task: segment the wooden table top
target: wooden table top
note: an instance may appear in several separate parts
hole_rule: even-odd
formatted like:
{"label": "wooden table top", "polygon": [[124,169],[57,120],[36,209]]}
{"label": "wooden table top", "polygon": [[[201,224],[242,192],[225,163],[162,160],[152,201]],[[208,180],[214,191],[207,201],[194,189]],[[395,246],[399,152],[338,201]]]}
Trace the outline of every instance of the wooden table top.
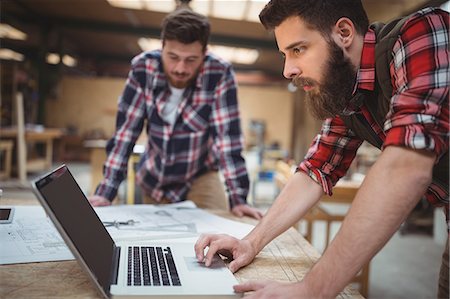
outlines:
{"label": "wooden table top", "polygon": [[[0,298],[93,298],[102,298],[76,261],[63,261],[61,262],[46,262],[8,265],[0,265]],[[293,227],[271,242],[262,250],[251,264],[235,273],[237,280],[241,282],[252,280],[267,279],[285,282],[299,282],[320,257],[319,252],[309,244]],[[23,205],[38,204],[37,200],[17,200],[1,199],[1,205]],[[337,298],[364,298],[355,290],[348,286]],[[234,217],[226,212],[211,211],[214,213],[231,219],[248,223],[254,223],[254,220],[247,218],[242,219]]]}
{"label": "wooden table top", "polygon": [[[27,140],[42,140],[53,139],[61,137],[63,135],[63,131],[62,129],[54,128],[45,128],[41,130],[35,130],[25,129],[25,136]],[[3,137],[7,137],[11,138],[16,137],[18,132],[17,128],[13,127],[2,127],[1,130],[0,136]]]}

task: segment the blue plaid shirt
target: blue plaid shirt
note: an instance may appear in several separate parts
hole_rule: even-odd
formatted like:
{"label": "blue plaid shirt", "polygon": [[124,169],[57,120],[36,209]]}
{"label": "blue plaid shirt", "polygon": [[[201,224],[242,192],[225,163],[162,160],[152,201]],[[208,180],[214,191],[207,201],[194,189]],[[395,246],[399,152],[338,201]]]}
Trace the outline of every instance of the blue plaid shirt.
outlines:
{"label": "blue plaid shirt", "polygon": [[243,147],[243,138],[240,125],[240,117],[238,107],[235,76],[230,64],[208,53],[196,79],[191,86],[186,88],[177,111],[177,118],[173,126],[163,120],[161,116],[164,107],[170,95],[167,78],[163,71],[160,50],[142,53],[133,59],[124,92],[119,100],[115,134],[109,141],[106,148],[108,156],[104,166],[104,178],[97,188],[95,193],[111,200],[115,197],[120,182],[124,180],[127,168],[127,162],[136,140],[146,124],[148,139],[144,153],[141,158],[136,175],[137,182],[150,196],[157,200],[164,198],[177,202],[185,199],[194,179],[210,170],[221,170],[225,179],[231,207],[245,203],[249,187],[249,181],[244,159],[241,154]]}

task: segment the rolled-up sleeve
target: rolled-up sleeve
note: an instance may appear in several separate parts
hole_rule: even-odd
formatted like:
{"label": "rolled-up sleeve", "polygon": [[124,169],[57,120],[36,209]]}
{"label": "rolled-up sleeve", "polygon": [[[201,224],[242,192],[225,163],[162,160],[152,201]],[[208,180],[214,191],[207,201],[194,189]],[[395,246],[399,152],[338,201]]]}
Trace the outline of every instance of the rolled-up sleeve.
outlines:
{"label": "rolled-up sleeve", "polygon": [[343,121],[340,117],[335,117],[324,121],[320,134],[315,137],[304,160],[298,166],[297,171],[302,171],[309,175],[316,182],[321,185],[326,194],[332,195],[332,188],[341,177],[345,175],[351,163],[355,157],[357,150],[363,141],[356,137],[345,125]]}
{"label": "rolled-up sleeve", "polygon": [[390,108],[384,126],[386,137],[384,147],[393,145],[429,151],[435,153],[438,158],[448,151],[449,121],[449,63],[448,42],[449,38],[448,25],[448,14],[440,12],[429,12],[420,17],[407,22],[401,30],[401,34],[394,46],[392,54],[393,58],[390,68],[394,89],[394,94],[391,99]]}

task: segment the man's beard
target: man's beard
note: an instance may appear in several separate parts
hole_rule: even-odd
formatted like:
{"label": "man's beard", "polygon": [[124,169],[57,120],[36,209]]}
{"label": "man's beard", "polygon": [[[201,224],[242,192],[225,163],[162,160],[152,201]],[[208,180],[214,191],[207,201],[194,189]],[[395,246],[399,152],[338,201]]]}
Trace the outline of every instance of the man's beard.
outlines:
{"label": "man's beard", "polygon": [[329,46],[330,57],[325,65],[325,72],[323,78],[323,83],[321,84],[314,80],[307,78],[297,77],[293,79],[293,83],[297,86],[309,85],[316,87],[311,92],[307,92],[305,100],[308,108],[315,118],[322,120],[341,114],[347,106],[350,99],[351,99],[356,77],[356,71],[349,58],[345,57],[342,49],[333,41],[330,41]]}
{"label": "man's beard", "polygon": [[172,87],[178,88],[180,89],[185,88],[192,85],[197,78],[198,75],[200,71],[200,66],[195,70],[192,77],[188,78],[186,73],[176,73],[180,75],[185,75],[186,80],[181,81],[171,77],[171,74],[168,74],[164,69],[164,72],[169,83]]}
{"label": "man's beard", "polygon": [[[191,84],[193,80],[193,78],[189,78],[183,81],[181,81],[174,79],[168,74],[166,72],[166,78],[167,76],[170,85],[176,88],[181,88],[179,89],[185,88]],[[183,73],[182,75],[184,75]]]}

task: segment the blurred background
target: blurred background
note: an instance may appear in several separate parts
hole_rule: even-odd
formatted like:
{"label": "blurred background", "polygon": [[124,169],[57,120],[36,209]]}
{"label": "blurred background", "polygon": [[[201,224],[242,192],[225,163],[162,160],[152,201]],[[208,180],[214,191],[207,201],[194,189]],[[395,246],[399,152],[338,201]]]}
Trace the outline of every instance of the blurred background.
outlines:
{"label": "blurred background", "polygon": [[[41,0],[1,0],[0,5],[0,68],[1,104],[0,123],[0,187],[7,198],[33,196],[29,189],[29,180],[63,162],[71,165],[85,192],[91,193],[101,178],[101,170],[105,157],[104,148],[106,140],[113,135],[117,101],[123,89],[132,58],[142,52],[160,47],[160,24],[165,15],[180,5],[189,5],[192,9],[209,17],[212,27],[209,50],[233,63],[237,76],[239,102],[246,148],[245,154],[252,184],[250,199],[252,203],[263,208],[268,208],[297,163],[301,161],[321,125],[308,114],[303,103],[304,93],[292,87],[282,75],[283,61],[276,46],[273,33],[267,32],[259,22],[258,14],[267,2],[258,0]],[[368,285],[365,295],[371,298],[428,298],[435,297],[438,266],[446,232],[441,213],[422,201],[396,235],[372,262],[366,278]],[[447,1],[409,0],[362,0],[370,21],[388,21],[428,6],[450,7]],[[328,243],[322,238],[331,239],[339,227],[339,221],[331,220],[330,215],[345,214],[349,203],[340,206],[325,202],[322,207],[326,217],[316,217],[315,236],[309,239],[321,252]],[[364,143],[345,179],[356,187],[379,154],[378,150]],[[118,201],[127,201],[127,186],[123,185]],[[333,222],[329,233],[323,226]],[[305,227],[299,224],[300,231],[305,232]],[[139,155],[140,150],[136,147],[135,154]],[[144,136],[138,142],[146,142]]]}

